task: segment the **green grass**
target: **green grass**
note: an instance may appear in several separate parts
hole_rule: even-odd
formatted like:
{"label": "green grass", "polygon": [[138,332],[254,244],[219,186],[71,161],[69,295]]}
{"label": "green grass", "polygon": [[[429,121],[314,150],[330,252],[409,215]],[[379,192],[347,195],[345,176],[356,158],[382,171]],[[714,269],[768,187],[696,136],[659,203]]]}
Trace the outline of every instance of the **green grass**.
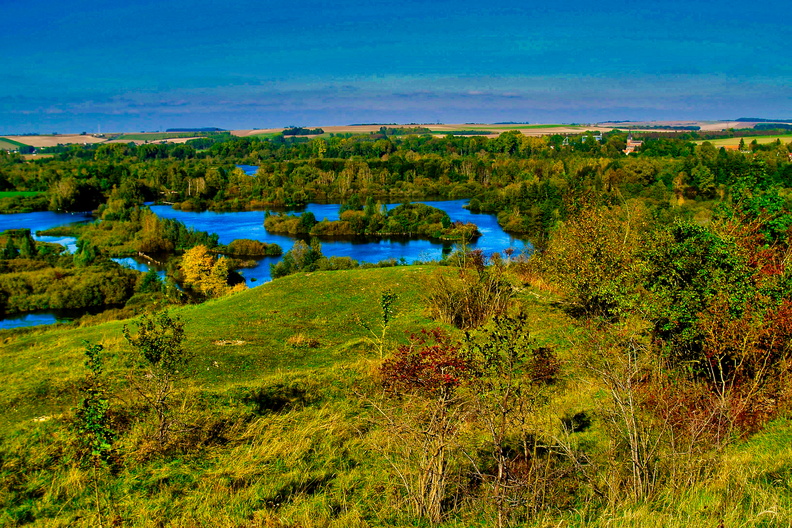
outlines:
{"label": "green grass", "polygon": [[[151,420],[140,421],[128,379],[130,350],[121,335],[123,320],[90,326],[43,327],[0,332],[0,403],[5,411],[0,428],[0,526],[98,526],[97,496],[103,525],[146,526],[301,527],[427,526],[412,518],[390,463],[393,439],[373,405],[377,393],[374,375],[380,359],[358,320],[377,327],[380,293],[388,287],[398,293],[397,316],[387,336],[391,347],[406,342],[406,333],[439,325],[426,317],[423,296],[435,273],[455,273],[452,267],[414,266],[292,275],[232,296],[170,310],[184,319],[189,349],[195,358],[178,400],[178,414],[188,426],[179,432],[180,441],[164,454],[151,446]],[[726,526],[788,526],[792,519],[792,421],[779,419],[758,435],[729,447],[707,465],[706,477],[685,488],[663,487],[657,496],[637,504],[623,497],[610,506],[590,499],[540,512],[523,526],[636,527],[713,527],[723,518]],[[123,461],[114,473],[82,467],[74,457],[75,436],[67,424],[85,376],[83,340],[103,344],[110,357],[107,366],[115,407],[128,409],[118,447]],[[597,409],[603,393],[580,370],[581,350],[570,345],[583,330],[555,306],[558,297],[534,288],[523,288],[516,297],[539,344],[556,348],[566,375],[546,413],[559,414],[566,410]],[[466,498],[442,527],[493,527],[493,506],[479,498]],[[609,450],[602,424],[576,441],[592,455]],[[294,348],[288,340],[298,334],[318,343],[314,348]],[[594,463],[586,471],[610,472]]]}
{"label": "green grass", "polygon": [[[359,427],[367,427],[369,409],[353,395],[366,384],[377,355],[358,319],[374,326],[379,318],[379,295],[385,287],[399,293],[396,318],[388,335],[393,344],[406,342],[406,332],[437,325],[423,315],[421,296],[433,268],[415,266],[292,275],[257,288],[200,305],[172,309],[185,323],[194,373],[185,386],[186,415],[234,440],[230,445],[209,443],[197,452],[186,452],[174,460],[158,457],[137,463],[128,462],[116,478],[102,473],[102,494],[110,511],[134,526],[146,526],[146,519],[167,519],[176,524],[195,526],[276,526],[275,519],[289,518],[309,526],[353,526],[387,504],[359,506],[360,492],[372,495],[390,487],[381,460],[366,459],[368,451]],[[0,430],[0,452],[10,456],[0,459],[0,477],[23,481],[28,489],[45,490],[38,498],[27,500],[21,491],[0,516],[0,525],[28,516],[49,520],[47,525],[89,526],[96,524],[89,474],[58,454],[69,450],[70,432],[62,420],[78,402],[78,387],[86,372],[83,366],[84,340],[103,344],[111,357],[107,367],[119,405],[134,398],[125,381],[129,349],[121,335],[123,321],[84,327],[49,327],[1,332],[0,403],[5,411]],[[250,406],[261,391],[293,393],[297,394],[294,409],[284,413],[251,414]],[[145,453],[145,424],[126,433],[121,450]],[[287,341],[298,333],[318,341],[316,348],[293,348]],[[23,476],[12,468],[34,464],[38,468]],[[25,441],[40,446],[28,452]]]}
{"label": "green grass", "polygon": [[[395,341],[405,342],[405,332],[434,324],[421,314],[420,297],[427,274],[427,267],[395,267],[372,270],[357,270],[289,276],[230,297],[210,301],[202,305],[177,308],[172,311],[185,320],[189,349],[195,354],[196,386],[220,390],[239,383],[255,383],[264,374],[336,367],[368,357],[368,332],[356,322],[357,318],[374,325],[378,315],[379,293],[389,287],[401,295],[396,307],[401,314],[395,321],[390,334]],[[83,340],[104,344],[108,351],[119,357],[113,368],[121,369],[124,362],[120,358],[130,351],[121,334],[123,321],[80,328],[56,328],[40,327],[34,330],[0,332],[0,340],[3,344],[3,361],[0,365],[0,403],[11,404],[11,412],[0,428],[14,421],[34,418],[48,408],[54,410],[60,405],[72,405],[73,385],[82,377]],[[296,349],[288,346],[287,339],[298,334],[318,340],[318,348]]]}
{"label": "green grass", "polygon": [[728,145],[739,145],[740,141],[743,141],[747,148],[752,141],[756,140],[758,144],[764,144],[773,143],[780,139],[783,144],[792,141],[792,134],[775,134],[777,135],[737,137],[719,139],[695,141],[695,143],[700,145],[706,141],[717,147]]}
{"label": "green grass", "polygon": [[[262,139],[270,139],[276,137],[281,136],[281,132],[262,132],[260,133],[253,133],[245,137],[256,137]],[[314,137],[329,137],[329,134],[323,134]]]}
{"label": "green grass", "polygon": [[28,145],[22,143],[5,137],[0,137],[0,149],[5,150],[16,150],[20,147],[24,147]]}
{"label": "green grass", "polygon": [[42,192],[30,191],[0,191],[0,199],[4,198],[25,197],[30,197],[39,195],[46,194]]}

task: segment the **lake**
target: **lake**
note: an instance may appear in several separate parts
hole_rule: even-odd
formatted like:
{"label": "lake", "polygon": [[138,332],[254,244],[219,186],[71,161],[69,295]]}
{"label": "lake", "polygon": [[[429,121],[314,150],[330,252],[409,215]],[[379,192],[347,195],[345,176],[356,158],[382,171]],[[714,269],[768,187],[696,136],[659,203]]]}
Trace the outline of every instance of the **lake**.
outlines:
{"label": "lake", "polygon": [[21,213],[11,214],[0,214],[0,232],[10,229],[30,229],[34,239],[38,241],[56,243],[63,245],[72,254],[76,249],[76,239],[72,237],[63,237],[37,236],[35,232],[69,224],[91,222],[94,218],[88,213],[61,213],[46,211],[44,212]]}
{"label": "lake", "polygon": [[[264,227],[265,211],[227,212],[191,212],[175,210],[167,205],[151,206],[151,210],[161,217],[176,219],[195,229],[218,234],[221,244],[229,244],[233,239],[247,238],[280,245],[285,253],[292,247],[296,237],[268,233]],[[408,263],[419,261],[438,260],[452,250],[452,244],[420,239],[398,238],[368,238],[352,240],[345,239],[322,240],[322,251],[325,256],[350,257],[361,262],[376,262],[389,259],[402,260]],[[528,241],[509,235],[498,224],[495,215],[472,213],[463,207],[469,200],[447,200],[438,202],[426,201],[421,202],[445,211],[453,221],[471,222],[477,225],[482,234],[475,242],[469,244],[469,249],[482,249],[487,256],[494,252],[502,252],[508,248],[514,248],[516,253],[532,251],[533,247]],[[250,286],[270,280],[270,264],[277,262],[281,257],[269,257],[258,261],[257,267],[240,270]],[[312,212],[317,220],[339,220],[340,204],[310,204],[296,213]],[[387,204],[389,210],[401,204]]]}
{"label": "lake", "polygon": [[[150,205],[151,210],[162,218],[177,219],[193,229],[217,233],[222,244],[229,244],[233,239],[247,238],[280,245],[285,253],[292,247],[296,237],[271,234],[264,229],[265,211],[225,212],[189,212],[176,210],[166,205]],[[438,260],[453,250],[453,244],[419,239],[397,238],[370,238],[350,240],[322,240],[322,251],[325,256],[350,257],[361,262],[375,262],[392,259],[407,262]],[[422,202],[445,211],[453,221],[471,222],[477,225],[483,235],[469,245],[469,249],[481,249],[488,255],[513,247],[516,253],[531,252],[533,248],[529,241],[506,234],[498,224],[495,215],[471,213],[463,207],[468,200],[433,201]],[[0,230],[28,228],[33,232],[71,223],[93,221],[91,215],[40,212],[0,215]],[[69,317],[51,312],[11,316],[0,321],[0,329],[54,323]],[[239,270],[250,288],[271,280],[270,265],[279,261],[281,257],[267,257],[257,261],[256,267]],[[340,204],[310,204],[296,213],[307,211],[313,213],[317,220],[339,220]],[[138,259],[112,259],[127,267],[145,272],[150,268]],[[74,251],[75,239],[67,237],[33,237],[37,240],[62,243]],[[400,204],[387,204],[389,210]],[[162,277],[163,270],[157,270]]]}
{"label": "lake", "polygon": [[49,325],[57,323],[68,323],[88,313],[97,313],[97,310],[93,309],[90,312],[86,310],[49,310],[10,315],[0,320],[0,330],[43,325]]}

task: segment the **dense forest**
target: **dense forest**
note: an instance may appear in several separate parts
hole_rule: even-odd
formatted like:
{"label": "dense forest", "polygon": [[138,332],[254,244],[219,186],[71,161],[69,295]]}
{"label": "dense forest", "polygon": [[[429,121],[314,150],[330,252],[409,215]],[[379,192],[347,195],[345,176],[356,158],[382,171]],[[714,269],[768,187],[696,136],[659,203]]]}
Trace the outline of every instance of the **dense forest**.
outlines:
{"label": "dense forest", "polygon": [[[73,256],[18,229],[0,235],[0,291],[24,290],[25,295],[0,294],[6,310],[83,298],[90,304],[124,305],[122,317],[145,314],[134,321],[4,332],[1,402],[13,411],[0,436],[0,523],[10,525],[146,525],[144,519],[175,526],[784,526],[792,523],[790,402],[792,382],[792,143],[750,141],[733,150],[692,142],[699,132],[632,134],[644,144],[627,156],[625,132],[538,137],[508,131],[496,138],[390,134],[386,131],[361,136],[244,138],[215,134],[180,145],[108,145],[67,148],[41,160],[0,153],[0,190],[26,192],[2,201],[4,209],[94,210],[99,222],[68,228],[80,240]],[[266,228],[303,237],[272,268],[273,283],[246,291],[233,271],[238,261],[281,250],[244,239],[222,248],[215,237],[157,217],[142,204],[151,200],[186,210],[270,209]],[[388,235],[459,236],[461,243],[441,262],[404,266],[386,263],[363,267],[351,259],[322,256],[321,237]],[[496,214],[504,229],[529,236],[538,250],[530,257],[507,250],[489,255],[464,247],[475,227],[457,225],[429,206],[405,203],[426,198],[468,198],[470,210]],[[135,252],[175,255],[171,284],[117,267],[107,256]],[[282,211],[309,202],[343,203],[338,223]],[[259,166],[256,176],[247,176],[236,164]],[[389,211],[382,203],[403,203]]]}

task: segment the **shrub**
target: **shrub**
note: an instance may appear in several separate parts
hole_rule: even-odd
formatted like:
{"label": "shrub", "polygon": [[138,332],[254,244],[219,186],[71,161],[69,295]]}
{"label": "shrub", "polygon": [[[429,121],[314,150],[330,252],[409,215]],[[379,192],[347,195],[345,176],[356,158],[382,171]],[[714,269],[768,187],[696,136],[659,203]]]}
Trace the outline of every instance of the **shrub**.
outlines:
{"label": "shrub", "polygon": [[463,266],[453,274],[442,272],[435,274],[429,287],[426,297],[431,317],[462,329],[467,329],[479,326],[492,316],[505,313],[509,306],[515,293],[513,285],[505,276],[505,264],[498,258],[489,266],[481,250],[475,250],[468,253]]}
{"label": "shrub", "polygon": [[278,256],[282,254],[282,250],[280,246],[276,244],[267,244],[256,240],[246,239],[235,239],[226,248],[225,252],[230,255],[242,257],[253,257]]}

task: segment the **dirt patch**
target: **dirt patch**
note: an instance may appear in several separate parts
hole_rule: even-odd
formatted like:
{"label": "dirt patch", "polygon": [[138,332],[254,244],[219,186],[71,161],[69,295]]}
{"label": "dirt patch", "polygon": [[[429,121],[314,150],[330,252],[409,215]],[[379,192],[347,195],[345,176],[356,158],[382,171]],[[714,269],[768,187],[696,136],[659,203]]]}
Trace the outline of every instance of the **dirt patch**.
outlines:
{"label": "dirt patch", "polygon": [[245,137],[265,134],[269,134],[278,133],[285,129],[281,128],[271,128],[269,129],[264,129],[242,130],[235,130],[231,131],[232,135],[240,137]]}

